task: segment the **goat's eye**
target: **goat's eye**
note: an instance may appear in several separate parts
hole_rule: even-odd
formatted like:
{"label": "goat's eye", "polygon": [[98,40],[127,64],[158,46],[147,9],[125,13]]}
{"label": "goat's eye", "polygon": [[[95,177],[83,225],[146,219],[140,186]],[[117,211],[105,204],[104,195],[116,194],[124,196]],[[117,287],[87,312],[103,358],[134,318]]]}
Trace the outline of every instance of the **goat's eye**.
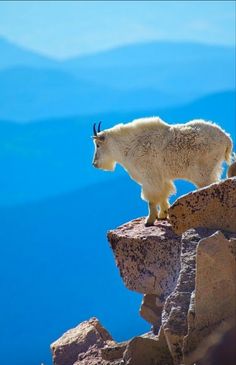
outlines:
{"label": "goat's eye", "polygon": [[97,144],[97,148],[101,147],[99,146],[101,145]]}

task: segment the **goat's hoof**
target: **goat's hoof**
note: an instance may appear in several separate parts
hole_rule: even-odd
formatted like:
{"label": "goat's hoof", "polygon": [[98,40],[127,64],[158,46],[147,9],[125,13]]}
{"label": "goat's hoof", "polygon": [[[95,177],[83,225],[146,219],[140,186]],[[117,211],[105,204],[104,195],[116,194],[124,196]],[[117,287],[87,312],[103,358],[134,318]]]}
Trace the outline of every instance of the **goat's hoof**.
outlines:
{"label": "goat's hoof", "polygon": [[146,221],[145,226],[146,227],[154,226],[154,223],[147,223]]}
{"label": "goat's hoof", "polygon": [[147,227],[154,226],[154,222],[150,222],[146,221],[145,223],[145,227]]}

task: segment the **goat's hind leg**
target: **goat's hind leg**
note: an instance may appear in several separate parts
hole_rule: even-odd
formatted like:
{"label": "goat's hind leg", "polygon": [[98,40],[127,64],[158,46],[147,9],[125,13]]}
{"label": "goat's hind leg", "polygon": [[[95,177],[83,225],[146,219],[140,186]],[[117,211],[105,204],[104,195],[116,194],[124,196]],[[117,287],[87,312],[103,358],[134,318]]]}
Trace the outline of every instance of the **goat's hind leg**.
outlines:
{"label": "goat's hind leg", "polygon": [[162,201],[161,199],[159,206],[160,206],[159,219],[162,220],[167,219],[168,211],[170,205],[168,199],[163,199]]}
{"label": "goat's hind leg", "polygon": [[162,194],[160,194],[159,203],[160,208],[159,217],[161,220],[167,219],[168,211],[170,205],[168,199],[170,195],[175,193],[176,191],[175,186],[172,181],[166,181],[163,185]]}

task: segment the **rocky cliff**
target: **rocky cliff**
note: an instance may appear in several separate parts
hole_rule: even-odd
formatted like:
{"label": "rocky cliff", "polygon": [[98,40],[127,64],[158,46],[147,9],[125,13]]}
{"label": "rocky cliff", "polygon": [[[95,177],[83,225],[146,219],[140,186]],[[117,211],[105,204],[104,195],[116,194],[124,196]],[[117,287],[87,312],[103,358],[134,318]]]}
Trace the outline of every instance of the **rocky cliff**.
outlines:
{"label": "rocky cliff", "polygon": [[144,294],[139,314],[153,326],[149,333],[134,338],[124,343],[116,343],[95,317],[69,331],[51,345],[54,365],[122,365],[188,365],[197,364],[201,365],[234,364],[236,357],[234,341],[236,336],[235,324],[236,316],[236,178],[232,177],[221,182],[196,191],[179,198],[169,209],[169,221],[160,221],[151,227],[145,227],[143,218],[136,219],[108,232],[108,239],[120,274],[127,288]]}

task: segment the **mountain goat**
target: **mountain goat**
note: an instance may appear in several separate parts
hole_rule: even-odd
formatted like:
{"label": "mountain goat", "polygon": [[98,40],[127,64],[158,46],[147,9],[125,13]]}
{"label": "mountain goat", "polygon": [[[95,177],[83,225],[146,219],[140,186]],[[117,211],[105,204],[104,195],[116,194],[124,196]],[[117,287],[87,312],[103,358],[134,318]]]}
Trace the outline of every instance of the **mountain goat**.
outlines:
{"label": "mountain goat", "polygon": [[[221,165],[224,160],[229,164],[232,148],[232,139],[216,124],[202,120],[194,120],[184,124],[169,125],[157,117],[138,119],[126,124],[119,124],[107,130],[100,131],[100,122],[96,131],[96,123],[93,127],[95,150],[93,161],[93,166],[100,169],[113,171],[118,162],[128,173],[132,179],[142,186],[142,198],[148,202],[149,208],[149,214],[146,220],[145,226],[153,225],[156,219],[166,219],[169,205],[168,199],[171,194],[175,193],[174,179],[183,179],[191,182],[200,188],[219,180],[221,173]],[[159,214],[156,206],[160,207]]]}

